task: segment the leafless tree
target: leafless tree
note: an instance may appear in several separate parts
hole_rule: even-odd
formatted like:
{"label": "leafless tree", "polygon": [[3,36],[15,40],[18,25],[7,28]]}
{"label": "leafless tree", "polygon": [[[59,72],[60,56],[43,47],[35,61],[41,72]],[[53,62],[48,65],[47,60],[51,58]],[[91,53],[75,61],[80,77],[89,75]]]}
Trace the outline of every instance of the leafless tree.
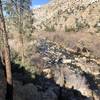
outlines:
{"label": "leafless tree", "polygon": [[13,82],[12,77],[11,64],[10,55],[10,51],[8,41],[8,36],[6,28],[5,20],[3,12],[2,1],[0,0],[0,29],[1,29],[3,33],[2,32],[3,36],[2,34],[3,44],[4,55],[3,58],[5,63],[5,67],[6,79],[7,87],[6,96],[6,100],[13,100]]}

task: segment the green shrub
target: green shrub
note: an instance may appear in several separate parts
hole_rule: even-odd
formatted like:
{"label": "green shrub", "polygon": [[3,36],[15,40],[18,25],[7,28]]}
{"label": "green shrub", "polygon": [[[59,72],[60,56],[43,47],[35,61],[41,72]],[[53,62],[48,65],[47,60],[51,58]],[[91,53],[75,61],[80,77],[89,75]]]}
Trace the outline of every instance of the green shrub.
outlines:
{"label": "green shrub", "polygon": [[85,28],[89,28],[90,26],[86,21],[82,21],[82,22],[77,20],[76,18],[76,31],[78,31]]}
{"label": "green shrub", "polygon": [[66,24],[65,27],[65,32],[75,32],[76,31],[75,28],[67,28]]}
{"label": "green shrub", "polygon": [[55,32],[56,30],[53,24],[50,28],[49,26],[44,26],[46,27],[45,30],[45,31],[50,32]]}
{"label": "green shrub", "polygon": [[96,33],[99,33],[100,31],[100,24],[99,26],[100,22],[100,18],[99,21],[98,20],[94,26],[94,28],[98,29],[97,30]]}

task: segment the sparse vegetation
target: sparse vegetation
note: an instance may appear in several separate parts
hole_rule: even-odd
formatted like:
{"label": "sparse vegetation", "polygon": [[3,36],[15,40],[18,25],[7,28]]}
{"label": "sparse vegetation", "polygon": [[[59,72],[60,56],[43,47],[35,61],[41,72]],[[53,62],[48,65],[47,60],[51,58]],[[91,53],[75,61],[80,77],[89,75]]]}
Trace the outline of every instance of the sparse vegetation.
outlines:
{"label": "sparse vegetation", "polygon": [[78,5],[76,9],[79,10],[85,10],[86,8],[84,5],[80,6]]}
{"label": "sparse vegetation", "polygon": [[45,31],[50,32],[55,32],[56,31],[54,25],[50,26],[44,26],[46,27],[45,30]]}
{"label": "sparse vegetation", "polygon": [[67,26],[65,26],[65,32],[75,32],[77,30],[74,28],[67,28]]}
{"label": "sparse vegetation", "polygon": [[96,33],[99,33],[100,31],[100,18],[99,21],[98,20],[94,27],[95,28],[97,29]]}
{"label": "sparse vegetation", "polygon": [[80,100],[88,100],[92,99],[95,100],[99,100],[100,80],[99,75],[100,77],[100,34],[96,34],[100,32],[100,18],[99,14],[100,4],[100,0],[91,4],[89,0],[81,1],[74,0],[66,2],[66,0],[54,0],[50,1],[51,3],[42,6],[38,8],[33,9],[31,8],[32,0],[0,0],[0,100],[42,100],[68,100],[66,99],[73,100],[73,99]]}
{"label": "sparse vegetation", "polygon": [[91,27],[89,25],[89,24],[84,21],[80,22],[82,21],[78,21],[78,19],[76,19],[76,29],[77,31],[87,28]]}
{"label": "sparse vegetation", "polygon": [[62,16],[66,19],[64,20],[67,21],[68,17],[66,16]]}

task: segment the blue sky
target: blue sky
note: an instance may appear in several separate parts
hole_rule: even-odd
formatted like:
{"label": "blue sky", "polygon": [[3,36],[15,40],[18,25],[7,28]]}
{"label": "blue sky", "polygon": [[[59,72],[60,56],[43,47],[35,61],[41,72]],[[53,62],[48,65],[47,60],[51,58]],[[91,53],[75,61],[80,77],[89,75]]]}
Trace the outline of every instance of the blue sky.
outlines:
{"label": "blue sky", "polygon": [[49,0],[32,0],[32,7],[35,8],[39,7],[44,4],[48,3]]}

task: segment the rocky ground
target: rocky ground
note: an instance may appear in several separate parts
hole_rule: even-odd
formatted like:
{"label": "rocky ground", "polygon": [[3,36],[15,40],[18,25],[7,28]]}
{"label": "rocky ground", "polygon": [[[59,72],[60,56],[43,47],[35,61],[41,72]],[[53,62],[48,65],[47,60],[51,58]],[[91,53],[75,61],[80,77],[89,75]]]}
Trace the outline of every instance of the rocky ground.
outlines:
{"label": "rocky ground", "polygon": [[[28,77],[30,76],[26,75],[30,73],[25,74],[26,72],[22,69],[20,69],[18,73],[16,70],[17,73],[14,72],[13,74],[17,74],[16,75],[17,78],[20,74],[20,77],[21,81],[17,80],[16,81],[14,76],[14,80],[13,82],[14,90],[14,100],[63,100],[61,99],[66,100],[89,100],[91,99],[81,94],[81,92],[77,90],[72,87],[73,88],[69,88],[61,87],[55,83],[53,79],[48,79],[41,75],[36,75],[36,78],[30,82],[26,81],[30,78]],[[0,100],[5,100],[4,97],[5,99],[6,87],[4,77],[3,71],[4,70],[0,69]],[[29,83],[24,83],[27,82]]]}
{"label": "rocky ground", "polygon": [[[73,49],[67,48],[59,44],[54,42],[47,39],[36,39],[38,40],[34,40],[34,44],[35,51],[34,55],[29,54],[32,64],[36,66],[38,74],[36,74],[35,78],[32,78],[32,67],[31,68],[30,67],[31,71],[29,72],[22,67],[23,68],[19,68],[18,65],[12,64],[13,66],[14,87],[14,100],[28,100],[32,99],[37,100],[100,100],[100,96],[99,98],[100,92],[100,59],[92,55],[91,51],[89,50],[85,47],[81,48],[77,47]],[[4,100],[5,89],[6,85],[5,87],[3,76],[4,76],[3,73],[2,69],[0,69],[0,100]]]}
{"label": "rocky ground", "polygon": [[[37,50],[40,54],[40,57],[41,55],[44,62],[45,62],[43,66],[44,70],[42,71],[47,72],[46,78],[47,77],[49,78],[54,77],[55,80],[58,85],[63,86],[71,88],[73,85],[74,87],[74,88],[79,90],[84,94],[88,96],[89,95],[91,95],[91,92],[94,92],[99,95],[100,91],[100,64],[99,59],[95,58],[88,49],[84,47],[85,48],[81,48],[83,49],[78,48],[75,50],[70,49],[68,48],[64,48],[53,42],[46,40],[41,40],[40,44],[37,45]],[[54,75],[49,75],[49,74],[53,74]]]}

